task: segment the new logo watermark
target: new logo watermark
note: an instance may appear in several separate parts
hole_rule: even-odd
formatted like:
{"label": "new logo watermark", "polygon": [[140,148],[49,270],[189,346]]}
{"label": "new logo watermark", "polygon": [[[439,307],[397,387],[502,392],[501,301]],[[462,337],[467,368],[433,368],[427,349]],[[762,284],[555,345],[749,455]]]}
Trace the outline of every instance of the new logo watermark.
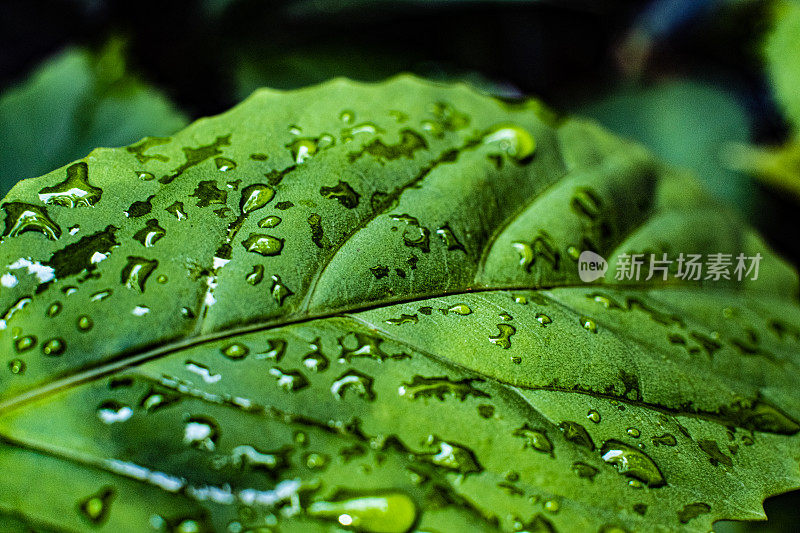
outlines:
{"label": "new logo watermark", "polygon": [[585,282],[592,282],[600,278],[604,277],[608,269],[608,263],[603,257],[596,253],[591,251],[583,251],[580,255],[578,261],[578,270],[580,279]]}
{"label": "new logo watermark", "polygon": [[[614,272],[614,279],[620,281],[648,281],[655,278],[665,281],[670,277],[677,279],[697,281],[702,280],[718,281],[723,280],[732,280],[741,281],[745,279],[757,280],[762,257],[760,253],[750,256],[740,253],[736,255],[724,253],[694,254],[681,253],[675,258],[668,258],[668,254],[664,253],[658,258],[655,254],[624,254],[617,255]],[[588,283],[604,278],[609,268],[607,261],[597,253],[590,251],[582,251],[578,259],[578,272],[581,280]]]}

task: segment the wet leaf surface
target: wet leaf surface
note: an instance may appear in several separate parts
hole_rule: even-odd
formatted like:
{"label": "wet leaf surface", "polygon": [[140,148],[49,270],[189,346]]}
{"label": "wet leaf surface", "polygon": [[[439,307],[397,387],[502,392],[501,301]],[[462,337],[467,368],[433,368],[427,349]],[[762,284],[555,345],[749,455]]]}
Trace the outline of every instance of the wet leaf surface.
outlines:
{"label": "wet leaf surface", "polygon": [[[281,531],[329,530],[335,527],[377,532],[486,530],[593,531],[708,530],[715,519],[760,519],[764,497],[800,486],[800,399],[796,386],[800,324],[796,275],[750,228],[708,197],[691,177],[655,162],[645,151],[577,118],[557,118],[536,101],[509,104],[480,95],[463,85],[443,86],[403,76],[374,86],[338,80],[294,92],[260,91],[226,114],[198,121],[173,137],[150,137],[123,149],[96,149],[82,160],[16,186],[0,206],[6,218],[0,251],[0,336],[7,370],[0,382],[0,507],[9,526],[73,530],[245,531],[279,527]],[[762,253],[759,280],[694,283],[581,283],[577,273],[577,252],[589,248],[613,261],[622,252]]]}

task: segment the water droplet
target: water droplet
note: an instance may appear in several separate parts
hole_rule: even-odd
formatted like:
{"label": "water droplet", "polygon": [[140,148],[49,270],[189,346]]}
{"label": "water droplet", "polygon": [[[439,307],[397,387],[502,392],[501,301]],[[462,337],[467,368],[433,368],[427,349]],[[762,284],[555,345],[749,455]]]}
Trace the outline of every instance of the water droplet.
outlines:
{"label": "water droplet", "polygon": [[15,348],[17,352],[21,353],[31,349],[36,345],[37,339],[35,336],[30,335],[19,338],[15,342]]}
{"label": "water droplet", "polygon": [[194,191],[190,196],[197,198],[196,207],[206,207],[213,204],[225,205],[227,200],[227,191],[223,189],[219,189],[214,181],[209,180],[205,180],[198,183]]}
{"label": "water droplet", "polygon": [[349,110],[345,110],[340,113],[339,117],[341,121],[347,124],[349,124],[353,122],[355,117],[355,113]]}
{"label": "water droplet", "polygon": [[13,359],[8,362],[8,367],[11,373],[16,375],[23,374],[26,368],[26,363],[21,359]]}
{"label": "water droplet", "polygon": [[[94,302],[102,301],[112,295],[112,290],[108,289],[109,290],[102,290],[92,294],[89,299]],[[60,310],[60,303],[59,306],[59,312]]]}
{"label": "water droplet", "polygon": [[265,218],[261,220],[258,224],[259,227],[264,228],[272,228],[278,226],[283,220],[278,216],[273,215]]}
{"label": "water droplet", "polygon": [[327,369],[329,365],[328,358],[321,352],[319,336],[315,340],[310,343],[310,348],[312,351],[305,356],[302,361],[303,364],[308,370],[316,372],[321,372]]}
{"label": "water droplet", "polygon": [[682,510],[677,512],[679,521],[683,524],[686,524],[693,519],[701,515],[710,513],[711,508],[708,504],[700,502],[685,505]]}
{"label": "water droplet", "polygon": [[285,353],[287,345],[287,341],[280,339],[271,339],[267,341],[268,345],[267,350],[260,352],[256,355],[256,359],[269,359],[278,362],[280,361]]}
{"label": "water droplet", "polygon": [[78,507],[82,516],[87,519],[93,524],[100,524],[105,521],[109,513],[111,504],[115,496],[114,490],[110,488],[105,488],[97,493],[79,502]]}
{"label": "water droplet", "polygon": [[253,266],[253,270],[248,274],[246,276],[246,282],[254,286],[259,284],[263,279],[264,273],[264,269],[263,265],[257,264]]}
{"label": "water droplet", "polygon": [[88,315],[83,315],[78,318],[77,323],[77,328],[81,331],[89,331],[93,326],[93,321]]}
{"label": "water droplet", "polygon": [[[564,421],[557,426],[563,434],[565,439],[579,446],[585,447],[591,451],[595,450],[595,445],[591,437],[585,428],[579,423],[571,421]],[[599,422],[599,412],[597,417]]]}
{"label": "water droplet", "polygon": [[138,218],[148,214],[152,211],[152,204],[151,202],[155,195],[150,195],[146,200],[142,201],[134,201],[130,206],[125,212],[126,217],[133,218]]}
{"label": "water droplet", "polygon": [[273,298],[278,304],[278,305],[282,306],[285,298],[293,294],[293,293],[281,280],[280,276],[276,275],[272,275],[271,278],[273,281],[270,291]]}
{"label": "water droplet", "polygon": [[[389,359],[404,359],[410,357],[404,353],[388,354],[380,347],[383,340],[379,337],[369,335],[358,332],[353,333],[339,338],[338,341],[342,349],[341,354],[339,358],[340,362],[349,362],[352,358],[365,357],[375,359],[382,361]],[[352,344],[347,339],[355,337],[356,345],[354,349],[347,347]]]}
{"label": "water droplet", "polygon": [[599,423],[601,421],[601,417],[600,413],[596,410],[593,409],[588,412],[587,417],[589,420],[595,423]]}
{"label": "water droplet", "polygon": [[601,451],[602,459],[616,468],[619,473],[638,480],[650,487],[656,487],[663,486],[665,482],[664,478],[657,466],[650,457],[636,448],[615,440],[609,440],[604,443]]}
{"label": "water droplet", "polygon": [[496,336],[490,336],[489,338],[490,342],[504,349],[509,349],[511,346],[511,336],[516,333],[516,329],[512,326],[508,324],[498,324],[499,334]]}
{"label": "water droplet", "polygon": [[432,435],[428,439],[428,444],[438,446],[438,451],[423,456],[430,462],[447,469],[456,471],[463,475],[481,472],[483,469],[475,456],[474,452],[465,446],[442,440]]}
{"label": "water droplet", "polygon": [[598,469],[592,466],[582,462],[574,462],[571,467],[572,471],[581,478],[593,480],[595,476],[599,473]]}
{"label": "water droplet", "polygon": [[84,162],[79,162],[71,165],[66,170],[67,178],[62,182],[50,187],[46,187],[40,190],[38,196],[43,203],[72,208],[79,207],[92,207],[99,201],[102,195],[102,189],[92,186],[88,181],[88,165]]}
{"label": "water droplet", "polygon": [[163,284],[167,283],[168,279],[168,277],[167,276],[162,274],[163,275],[159,275],[156,280],[157,280],[158,283]]}
{"label": "water droplet", "polygon": [[271,201],[275,194],[275,189],[263,184],[250,185],[243,189],[240,204],[240,212],[245,215],[262,208]]}
{"label": "water droplet", "polygon": [[249,348],[243,344],[237,343],[233,343],[227,345],[221,349],[221,353],[226,357],[233,360],[237,360],[242,359],[249,354]]}
{"label": "water droplet", "polygon": [[310,504],[307,511],[310,516],[325,519],[336,521],[342,526],[367,533],[404,533],[411,529],[417,518],[417,511],[413,501],[406,495],[402,493],[388,493],[376,495],[356,497],[344,500],[334,501],[316,501]]}
{"label": "water droplet", "polygon": [[150,260],[142,257],[134,256],[127,256],[127,264],[123,269],[121,273],[121,283],[129,289],[143,293],[145,290],[145,285],[148,278],[158,266],[158,261],[154,259]]}
{"label": "water droplet", "polygon": [[251,233],[249,237],[241,243],[247,251],[260,254],[264,256],[274,256],[280,254],[284,244],[284,240],[276,237],[264,234],[259,234]]}
{"label": "water droplet", "polygon": [[591,319],[583,316],[579,317],[579,321],[582,327],[588,331],[592,333],[597,333],[598,329],[597,328],[597,324]]}
{"label": "water droplet", "polygon": [[184,427],[184,444],[192,446],[203,450],[214,451],[219,437],[219,427],[214,421],[207,417],[199,416],[193,416],[188,419]]}
{"label": "water droplet", "polygon": [[5,229],[2,235],[4,237],[8,236],[13,237],[25,232],[32,231],[41,233],[51,240],[57,240],[61,234],[61,228],[49,217],[45,208],[25,203],[17,202],[7,202],[1,206],[6,211],[5,224]]}
{"label": "water droplet", "polygon": [[48,317],[52,318],[56,316],[61,312],[62,308],[62,304],[59,302],[55,302],[49,306],[47,311],[46,313]]}
{"label": "water droplet", "polygon": [[652,437],[652,443],[656,446],[662,445],[671,447],[677,445],[677,441],[674,435],[668,433],[662,434],[664,435],[656,436]]}
{"label": "water droplet", "polygon": [[166,231],[158,223],[157,219],[151,219],[146,222],[146,226],[134,234],[133,238],[140,242],[144,246],[149,248],[155,245],[155,243],[166,235]]}
{"label": "water droplet", "polygon": [[212,373],[210,369],[206,365],[192,361],[186,361],[185,365],[187,371],[194,373],[201,377],[205,383],[213,384],[219,382],[222,378],[221,374],[216,373]]}
{"label": "water droplet", "polygon": [[309,382],[301,372],[297,371],[285,371],[277,367],[272,367],[269,372],[272,376],[276,377],[278,381],[278,385],[285,390],[291,392],[296,392],[309,386]]}
{"label": "water droplet", "polygon": [[309,469],[316,470],[322,469],[326,467],[331,459],[327,455],[320,453],[312,452],[308,452],[304,454],[304,462]]}
{"label": "water droplet", "polygon": [[551,442],[543,431],[531,428],[526,422],[522,427],[514,431],[513,435],[522,438],[524,442],[523,448],[531,448],[544,453],[551,454],[553,450],[553,446]]}
{"label": "water droplet", "polygon": [[131,314],[138,317],[144,316],[149,313],[150,309],[149,308],[145,306],[137,305],[131,310]]}
{"label": "water droplet", "polygon": [[446,377],[427,377],[415,375],[411,382],[403,383],[398,389],[398,394],[412,399],[433,397],[441,401],[445,401],[445,396],[449,394],[457,398],[458,400],[463,401],[469,396],[480,397],[489,397],[489,395],[475,387],[473,383],[480,380],[473,378],[467,378],[459,380],[452,380]]}
{"label": "water droplet", "polygon": [[331,386],[331,393],[338,399],[343,399],[347,391],[353,391],[357,396],[370,401],[374,398],[374,393],[372,389],[373,378],[354,370],[349,370],[336,379]]}
{"label": "water droplet", "polygon": [[97,416],[104,424],[110,424],[127,421],[132,416],[134,412],[132,408],[128,406],[115,401],[105,401],[97,408]]}
{"label": "water droplet", "polygon": [[641,433],[640,432],[637,428],[631,427],[626,430],[626,431],[628,435],[634,438],[639,438]]}
{"label": "water droplet", "polygon": [[188,215],[185,210],[183,203],[179,201],[176,201],[168,207],[165,210],[174,216],[180,221],[186,219]]}
{"label": "water droplet", "polygon": [[466,304],[461,303],[453,305],[448,308],[441,308],[442,313],[446,315],[449,313],[453,313],[458,315],[465,316],[469,315],[473,312],[471,308]]}
{"label": "water droplet", "polygon": [[553,513],[557,513],[560,509],[560,505],[557,500],[546,500],[543,504],[544,509],[549,512]]}
{"label": "water droplet", "polygon": [[152,173],[144,171],[135,171],[137,178],[143,181],[150,181],[154,179],[155,179],[155,177]]}
{"label": "water droplet", "polygon": [[216,157],[214,161],[216,166],[219,171],[224,172],[236,169],[237,164],[233,161],[229,159],[222,157]]}
{"label": "water droplet", "polygon": [[359,202],[360,196],[349,184],[339,179],[337,186],[330,187],[322,186],[320,189],[320,194],[323,198],[330,199],[337,199],[341,205],[349,209],[353,209],[358,206]]}
{"label": "water droplet", "polygon": [[375,139],[365,146],[360,151],[349,154],[349,159],[351,163],[356,161],[365,154],[369,154],[378,159],[389,161],[401,158],[412,159],[417,150],[427,149],[428,145],[424,138],[412,130],[408,129],[403,129],[400,133],[400,138],[399,142],[393,145],[387,145],[380,139]]}
{"label": "water droplet", "polygon": [[507,155],[517,162],[522,162],[534,154],[536,147],[536,142],[531,134],[526,130],[516,125],[500,125],[495,127],[483,137],[483,144],[490,145],[496,145]]}
{"label": "water droplet", "polygon": [[42,351],[44,355],[51,356],[58,356],[62,355],[66,348],[66,345],[63,339],[57,338],[52,338],[44,343],[42,346]]}
{"label": "water droplet", "polygon": [[390,325],[400,325],[408,323],[413,324],[418,323],[419,319],[417,315],[415,314],[412,315],[403,313],[399,317],[387,319],[385,322]]}
{"label": "water droplet", "polygon": [[355,136],[361,134],[374,135],[378,133],[383,133],[383,130],[373,123],[365,122],[341,130],[341,138],[343,142],[351,142]]}
{"label": "water droplet", "polygon": [[544,327],[552,323],[552,319],[547,315],[542,313],[538,313],[535,315],[535,319]]}

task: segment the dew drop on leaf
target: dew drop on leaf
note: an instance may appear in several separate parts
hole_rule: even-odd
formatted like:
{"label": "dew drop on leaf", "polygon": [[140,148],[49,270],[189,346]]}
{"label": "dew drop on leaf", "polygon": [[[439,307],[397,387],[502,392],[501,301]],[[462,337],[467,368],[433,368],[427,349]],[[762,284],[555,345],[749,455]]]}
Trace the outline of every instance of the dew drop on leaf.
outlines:
{"label": "dew drop on leaf", "polygon": [[222,348],[221,351],[222,355],[230,359],[235,360],[243,359],[245,357],[249,354],[249,348],[243,344],[239,343],[231,343]]}
{"label": "dew drop on leaf", "polygon": [[64,340],[60,338],[52,338],[43,343],[42,347],[42,351],[44,355],[51,356],[58,356],[62,355],[66,348],[66,344]]}

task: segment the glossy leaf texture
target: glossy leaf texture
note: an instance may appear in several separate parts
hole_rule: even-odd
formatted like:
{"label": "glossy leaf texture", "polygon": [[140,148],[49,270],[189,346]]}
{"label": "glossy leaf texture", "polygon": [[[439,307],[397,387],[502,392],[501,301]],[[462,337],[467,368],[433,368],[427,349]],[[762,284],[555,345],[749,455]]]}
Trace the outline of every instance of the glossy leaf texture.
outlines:
{"label": "glossy leaf texture", "polygon": [[[496,530],[521,531],[707,531],[715,519],[763,519],[762,499],[800,486],[800,398],[796,386],[800,329],[797,273],[771,252],[754,231],[707,195],[692,177],[656,162],[646,151],[580,119],[557,117],[535,100],[507,104],[460,85],[439,85],[403,75],[373,86],[340,80],[292,92],[261,90],[222,116],[199,120],[171,138],[148,138],[123,149],[97,149],[82,160],[16,186],[0,206],[6,219],[0,248],[2,317],[0,334],[6,369],[0,382],[0,506],[9,524],[76,531],[308,531],[341,528],[375,532]],[[621,252],[762,254],[757,281],[638,282],[581,283],[576,271],[579,250],[594,250],[613,262]]]}

